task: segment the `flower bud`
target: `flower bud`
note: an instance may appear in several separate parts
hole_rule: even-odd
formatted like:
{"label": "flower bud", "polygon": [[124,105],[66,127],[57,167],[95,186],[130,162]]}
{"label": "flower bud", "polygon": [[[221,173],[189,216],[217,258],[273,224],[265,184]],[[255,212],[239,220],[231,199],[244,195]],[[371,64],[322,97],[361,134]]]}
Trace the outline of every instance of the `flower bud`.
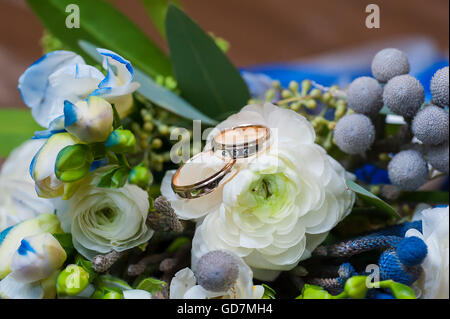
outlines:
{"label": "flower bud", "polygon": [[365,298],[366,294],[367,294],[368,288],[366,285],[366,281],[367,277],[365,276],[353,276],[347,280],[345,284],[344,291],[348,296],[349,298],[356,299],[361,299]]}
{"label": "flower bud", "polygon": [[301,92],[303,96],[307,94],[310,90],[312,86],[312,85],[311,81],[307,80],[303,80],[301,84]]}
{"label": "flower bud", "polygon": [[56,177],[55,170],[55,163],[59,153],[63,149],[67,146],[82,143],[79,139],[69,133],[59,133],[51,136],[34,157],[30,166],[30,173],[35,182],[36,190],[40,197],[49,198],[57,197],[62,195],[64,191],[64,183]]}
{"label": "flower bud", "polygon": [[324,289],[322,287],[309,284],[305,284],[302,291],[301,295],[295,299],[331,299],[332,296]]}
{"label": "flower bud", "polygon": [[123,299],[123,297],[121,293],[114,291],[112,291],[107,293],[100,299]]}
{"label": "flower bud", "polygon": [[289,84],[289,88],[292,92],[297,93],[299,88],[299,86],[298,82],[294,81],[291,81]]}
{"label": "flower bud", "polygon": [[66,267],[59,275],[57,281],[57,291],[58,295],[63,295],[74,296],[80,293],[88,286],[89,282],[89,275],[87,271],[83,268],[75,264],[71,264]]}
{"label": "flower bud", "polygon": [[396,299],[415,299],[416,297],[413,289],[408,286],[405,285],[397,282],[392,282],[389,287],[391,290],[393,294]]}
{"label": "flower bud", "polygon": [[106,148],[111,151],[118,153],[126,153],[133,152],[135,148],[136,144],[136,140],[134,135],[131,131],[127,130],[115,129],[109,136],[106,142]]}
{"label": "flower bud", "polygon": [[55,164],[55,171],[56,177],[60,180],[64,182],[74,182],[82,178],[89,173],[92,163],[94,159],[93,155],[89,147],[85,144],[78,144],[67,146],[58,153]]}
{"label": "flower bud", "polygon": [[148,168],[144,166],[137,166],[133,168],[129,174],[128,180],[130,184],[135,184],[141,187],[145,188],[151,184],[153,180],[153,178],[152,174]]}
{"label": "flower bud", "polygon": [[103,99],[95,96],[91,96],[86,100],[80,101],[74,104],[66,100],[64,104],[65,127],[67,131],[78,137],[81,140],[87,143],[99,142],[103,142],[106,140],[113,129],[113,112],[111,104]]}

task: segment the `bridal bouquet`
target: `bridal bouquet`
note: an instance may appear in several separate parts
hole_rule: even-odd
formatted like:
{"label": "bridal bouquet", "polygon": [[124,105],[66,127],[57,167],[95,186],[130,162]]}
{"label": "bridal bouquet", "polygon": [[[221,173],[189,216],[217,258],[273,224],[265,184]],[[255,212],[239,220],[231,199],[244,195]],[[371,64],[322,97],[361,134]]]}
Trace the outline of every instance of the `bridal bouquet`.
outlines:
{"label": "bridal bouquet", "polygon": [[[185,14],[179,1],[142,1],[157,29],[168,44],[168,56],[132,22],[105,0],[26,0],[47,29],[43,41],[45,55],[35,61],[18,79],[18,89],[39,129],[9,154],[0,171],[0,298],[187,299],[194,298],[401,299],[424,298],[449,298],[449,223],[448,192],[424,186],[448,177],[449,66],[437,70],[430,83],[423,84],[410,74],[410,65],[405,53],[391,47],[374,55],[371,76],[357,78],[347,87],[325,87],[307,79],[283,87],[278,81],[236,69],[226,57],[229,42],[203,30]],[[232,133],[235,140],[250,130],[256,133],[254,154],[249,143],[233,144],[229,155],[225,150],[220,158],[214,151],[219,137]],[[429,85],[433,97],[426,101],[423,86]],[[387,121],[394,116],[401,121]]]}

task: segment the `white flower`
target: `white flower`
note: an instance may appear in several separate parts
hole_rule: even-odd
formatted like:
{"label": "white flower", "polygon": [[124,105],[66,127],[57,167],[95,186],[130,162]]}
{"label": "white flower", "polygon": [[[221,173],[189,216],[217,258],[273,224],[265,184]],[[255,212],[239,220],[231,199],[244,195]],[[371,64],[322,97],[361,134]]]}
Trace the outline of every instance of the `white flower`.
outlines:
{"label": "white flower", "polygon": [[[58,218],[54,215],[45,213],[37,216],[37,217],[23,221],[20,223],[6,229],[0,233],[0,280],[13,271],[13,258],[17,251],[21,247],[22,239],[45,233],[49,233],[53,234],[62,232]],[[34,242],[35,245],[41,245],[41,241],[37,239]],[[40,251],[37,247],[34,251]]]}
{"label": "white flower", "polygon": [[67,146],[82,143],[79,139],[69,133],[57,133],[52,135],[39,150],[34,157],[29,168],[31,176],[34,179],[36,191],[40,197],[49,198],[60,197],[64,192],[64,188],[65,184],[56,177],[55,172],[55,165],[56,159],[60,151]]}
{"label": "white flower", "polygon": [[251,270],[241,258],[235,256],[238,263],[239,274],[235,284],[227,291],[217,292],[209,291],[197,284],[197,280],[192,270],[188,268],[185,268],[177,272],[172,279],[170,286],[170,299],[208,299],[212,298],[231,299],[261,299],[264,293],[264,287],[260,285],[253,285],[253,275]]}
{"label": "white flower", "polygon": [[[132,98],[131,93],[138,89],[139,85],[137,82],[132,82],[133,76],[133,69],[129,61],[111,51],[103,49],[96,50],[104,56],[103,66],[107,71],[106,77],[94,67],[86,64],[82,57],[70,51],[53,51],[42,57],[30,66],[20,77],[18,86],[25,104],[32,109],[33,118],[43,127],[49,128],[52,121],[63,115],[64,100],[75,103],[89,96],[99,96],[114,104],[121,116],[125,116],[130,110],[132,106]],[[61,125],[53,127],[53,130],[62,129]]]}
{"label": "white flower", "polygon": [[29,173],[29,166],[34,155],[43,144],[45,140],[28,140],[12,152],[1,168],[0,173],[0,232],[9,227],[27,219],[32,218],[42,213],[52,213],[54,210],[53,206],[49,200],[38,197],[35,190],[35,184]]}
{"label": "white flower", "polygon": [[327,155],[324,149],[315,143],[315,133],[311,125],[306,119],[295,112],[267,103],[263,105],[250,105],[217,126],[217,131],[243,124],[261,124],[270,128],[273,136],[273,142],[269,150],[242,165],[238,173],[229,181],[211,194],[200,199],[188,200],[182,199],[175,195],[169,186],[173,172],[167,173],[162,183],[161,191],[171,202],[176,212],[183,218],[198,219],[199,223],[194,236],[192,252],[192,263],[194,267],[199,257],[209,251],[220,249],[231,251],[243,258],[252,269],[256,278],[266,280],[273,280],[281,270],[289,270],[295,267],[300,260],[308,258],[312,250],[324,240],[328,232],[350,212],[354,202],[354,194],[346,187],[345,180],[350,176],[339,163]]}
{"label": "white flower", "polygon": [[92,96],[87,99],[80,101],[75,104],[65,100],[64,110],[65,126],[66,130],[77,137],[81,140],[87,143],[103,142],[106,141],[109,135],[113,130],[113,112],[111,104],[104,99]]}
{"label": "white flower", "polygon": [[449,299],[449,206],[443,208],[425,209],[415,214],[414,219],[422,221],[422,233],[413,229],[408,231],[406,236],[416,236],[424,240],[428,249],[428,253],[422,265],[423,269],[422,275],[416,283],[419,287],[421,291],[421,298],[428,299]]}
{"label": "white flower", "polygon": [[4,298],[15,299],[31,298],[35,299],[42,298],[46,295],[46,291],[51,290],[42,281],[48,278],[52,278],[54,273],[62,266],[67,257],[65,251],[56,239],[49,233],[42,233],[37,235],[26,237],[22,239],[20,245],[12,257],[11,270],[10,274],[0,281],[0,297]]}
{"label": "white flower", "polygon": [[105,166],[90,173],[84,178],[72,197],[65,202],[65,207],[57,208],[57,214],[60,219],[63,230],[72,234],[73,243],[78,252],[90,260],[97,254],[103,254],[113,251],[123,251],[147,242],[153,234],[153,230],[147,227],[146,223],[149,207],[148,194],[137,186],[127,184],[119,189],[109,188],[100,188],[96,186],[103,174],[112,167]]}

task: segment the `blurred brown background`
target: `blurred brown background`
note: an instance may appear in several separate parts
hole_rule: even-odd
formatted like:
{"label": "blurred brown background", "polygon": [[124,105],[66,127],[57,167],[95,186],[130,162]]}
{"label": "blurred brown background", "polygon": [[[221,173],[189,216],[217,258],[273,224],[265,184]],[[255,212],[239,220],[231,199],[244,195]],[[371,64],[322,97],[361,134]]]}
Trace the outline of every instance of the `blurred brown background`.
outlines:
{"label": "blurred brown background", "polygon": [[[205,29],[227,39],[231,44],[230,57],[236,65],[243,66],[265,62],[297,60],[330,51],[354,46],[378,40],[385,40],[407,35],[423,35],[435,40],[442,52],[448,52],[449,26],[449,0],[443,0],[270,0],[181,0],[186,12],[192,17]],[[0,0],[0,107],[24,107],[16,88],[18,76],[42,54],[39,43],[43,30],[40,23],[23,0]],[[115,4],[164,48],[165,46],[149,19],[139,0],[110,0]],[[381,11],[381,29],[369,29],[365,28],[366,6],[372,3],[379,4]]]}

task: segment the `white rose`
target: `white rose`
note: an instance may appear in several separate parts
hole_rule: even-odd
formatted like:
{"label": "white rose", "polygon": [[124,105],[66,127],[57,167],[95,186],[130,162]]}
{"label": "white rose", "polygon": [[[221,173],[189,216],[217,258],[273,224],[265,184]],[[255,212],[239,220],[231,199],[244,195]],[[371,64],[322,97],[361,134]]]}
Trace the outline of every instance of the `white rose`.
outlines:
{"label": "white rose", "polygon": [[111,166],[105,166],[92,172],[83,179],[80,186],[69,200],[65,201],[60,200],[59,204],[63,203],[57,211],[63,230],[72,234],[74,247],[86,258],[91,259],[98,254],[103,254],[113,251],[123,251],[147,242],[152,236],[154,232],[146,224],[149,207],[148,194],[137,186],[127,184],[121,188],[100,188],[96,186],[102,176]]}
{"label": "white rose", "polygon": [[35,184],[29,173],[29,169],[32,158],[44,143],[46,140],[29,140],[21,145],[13,151],[3,165],[0,172],[0,232],[5,229],[22,221],[27,219],[32,218],[41,213],[52,213],[54,209],[52,204],[49,200],[38,197],[35,190]]}
{"label": "white rose", "polygon": [[272,281],[282,270],[289,270],[295,267],[300,260],[308,258],[312,250],[324,240],[328,232],[350,212],[355,198],[353,193],[346,187],[345,180],[350,176],[339,163],[327,155],[324,149],[315,143],[315,133],[311,125],[306,119],[295,112],[267,103],[263,105],[250,105],[217,126],[218,130],[248,123],[265,125],[270,128],[274,139],[270,149],[241,167],[236,176],[211,194],[198,199],[190,200],[181,199],[170,189],[170,183],[173,172],[168,172],[163,180],[161,191],[171,202],[175,210],[180,217],[200,220],[193,239],[192,262],[194,267],[199,257],[209,251],[219,249],[231,251],[244,259],[246,263],[252,267],[255,278]]}
{"label": "white rose", "polygon": [[422,265],[423,269],[422,275],[416,283],[421,291],[421,298],[428,299],[449,299],[449,207],[442,208],[426,209],[419,212],[414,216],[414,220],[422,220],[422,234],[416,230],[412,229],[407,232],[406,236],[416,236],[423,239],[426,244],[428,249],[428,253]]}

